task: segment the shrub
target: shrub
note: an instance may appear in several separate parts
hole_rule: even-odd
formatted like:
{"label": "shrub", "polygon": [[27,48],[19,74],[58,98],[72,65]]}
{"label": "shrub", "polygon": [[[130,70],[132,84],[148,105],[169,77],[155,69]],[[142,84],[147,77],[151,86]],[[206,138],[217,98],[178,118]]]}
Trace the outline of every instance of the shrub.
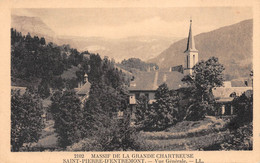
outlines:
{"label": "shrub", "polygon": [[245,125],[239,128],[235,131],[233,131],[231,132],[229,141],[226,142],[222,144],[221,145],[222,150],[252,150],[253,146],[253,142],[252,138],[253,134],[253,130],[252,123]]}

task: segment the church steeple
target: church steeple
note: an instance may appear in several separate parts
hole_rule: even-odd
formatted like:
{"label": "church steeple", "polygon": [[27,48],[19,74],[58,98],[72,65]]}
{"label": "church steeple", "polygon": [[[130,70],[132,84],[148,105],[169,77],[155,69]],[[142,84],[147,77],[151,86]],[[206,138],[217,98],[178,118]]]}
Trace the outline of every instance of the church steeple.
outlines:
{"label": "church steeple", "polygon": [[192,75],[194,65],[197,64],[198,60],[198,51],[195,47],[195,43],[194,38],[192,34],[192,20],[190,20],[190,26],[188,38],[186,51],[185,49],[184,53],[186,53],[185,59],[184,72],[185,75]]}
{"label": "church steeple", "polygon": [[192,19],[190,19],[190,26],[188,38],[187,44],[187,48],[186,48],[185,52],[190,51],[197,51],[195,47],[195,43],[194,38],[192,34]]}

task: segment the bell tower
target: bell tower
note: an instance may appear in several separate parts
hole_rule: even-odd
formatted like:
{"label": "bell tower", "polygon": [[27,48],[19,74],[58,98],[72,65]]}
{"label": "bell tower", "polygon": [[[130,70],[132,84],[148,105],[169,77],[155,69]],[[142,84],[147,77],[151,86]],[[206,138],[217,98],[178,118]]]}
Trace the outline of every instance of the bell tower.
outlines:
{"label": "bell tower", "polygon": [[183,67],[184,67],[184,75],[192,75],[193,71],[193,67],[198,61],[198,51],[195,47],[195,43],[194,38],[192,34],[192,20],[190,20],[190,26],[188,38],[187,45],[187,49],[183,52],[186,54],[185,58],[185,62],[183,63],[185,63]]}

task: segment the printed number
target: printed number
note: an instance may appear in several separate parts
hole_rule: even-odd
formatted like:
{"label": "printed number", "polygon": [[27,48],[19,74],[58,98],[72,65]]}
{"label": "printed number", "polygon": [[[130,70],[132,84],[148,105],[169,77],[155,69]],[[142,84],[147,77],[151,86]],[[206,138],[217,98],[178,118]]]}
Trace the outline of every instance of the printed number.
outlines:
{"label": "printed number", "polygon": [[84,158],[84,154],[74,154],[74,158]]}

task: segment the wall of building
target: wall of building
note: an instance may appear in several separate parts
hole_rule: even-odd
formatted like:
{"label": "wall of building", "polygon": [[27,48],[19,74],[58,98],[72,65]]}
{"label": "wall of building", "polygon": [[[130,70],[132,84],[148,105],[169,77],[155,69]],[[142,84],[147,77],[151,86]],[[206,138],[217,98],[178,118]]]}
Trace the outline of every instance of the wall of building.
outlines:
{"label": "wall of building", "polygon": [[140,92],[131,92],[129,98],[129,103],[132,104],[137,104],[137,99],[142,96],[146,96],[149,100],[149,102],[151,105],[153,101],[154,103],[155,99],[155,92],[146,91],[148,92],[146,92],[144,91]]}

